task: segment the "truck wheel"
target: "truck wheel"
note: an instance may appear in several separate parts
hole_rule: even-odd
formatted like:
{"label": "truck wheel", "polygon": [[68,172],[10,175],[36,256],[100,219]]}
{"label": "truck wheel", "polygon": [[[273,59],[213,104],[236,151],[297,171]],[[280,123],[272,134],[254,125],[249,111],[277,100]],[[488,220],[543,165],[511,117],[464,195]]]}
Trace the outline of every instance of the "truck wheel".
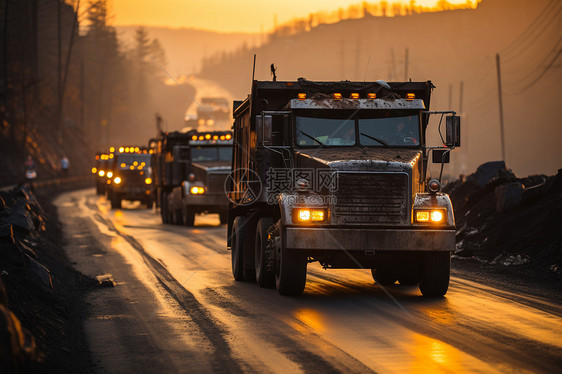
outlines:
{"label": "truck wheel", "polygon": [[221,225],[222,224],[227,224],[228,222],[228,213],[226,212],[221,212],[220,214],[219,212],[219,217]]}
{"label": "truck wheel", "polygon": [[272,287],[275,283],[275,275],[272,268],[273,264],[271,260],[266,253],[266,248],[268,239],[267,235],[267,231],[273,224],[273,219],[268,217],[266,218],[262,218],[258,221],[255,238],[255,275],[257,283],[259,287],[268,288]]}
{"label": "truck wheel", "polygon": [[187,226],[194,226],[195,214],[190,208],[184,205],[183,205],[181,210],[181,214],[183,219],[183,224]]}
{"label": "truck wheel", "polygon": [[393,268],[387,267],[383,267],[375,269],[371,269],[371,273],[373,278],[378,285],[388,286],[392,285],[396,282],[397,278],[396,273]]}
{"label": "truck wheel", "polygon": [[451,255],[450,252],[434,252],[425,254],[423,263],[423,267],[419,284],[419,288],[423,296],[428,297],[441,297],[445,295],[448,289],[450,274],[450,259]]}
{"label": "truck wheel", "polygon": [[112,193],[111,196],[111,208],[114,209],[120,209],[121,207],[121,199],[117,193]]}
{"label": "truck wheel", "polygon": [[178,225],[183,225],[184,221],[183,219],[182,210],[181,209],[177,209],[173,211],[172,216],[173,224]]}
{"label": "truck wheel", "polygon": [[167,202],[167,193],[163,192],[161,194],[160,204],[161,204],[160,212],[161,214],[162,223],[166,224],[170,222],[168,222]]}
{"label": "truck wheel", "polygon": [[281,242],[279,247],[275,250],[275,275],[276,287],[279,293],[280,294],[286,296],[299,296],[303,293],[306,283],[307,261],[307,256],[301,252],[287,249],[283,240],[282,227],[280,227]]}
{"label": "truck wheel", "polygon": [[243,281],[244,279],[243,247],[244,239],[244,228],[246,220],[244,216],[236,217],[232,225],[231,236],[231,253],[232,271],[235,281]]}

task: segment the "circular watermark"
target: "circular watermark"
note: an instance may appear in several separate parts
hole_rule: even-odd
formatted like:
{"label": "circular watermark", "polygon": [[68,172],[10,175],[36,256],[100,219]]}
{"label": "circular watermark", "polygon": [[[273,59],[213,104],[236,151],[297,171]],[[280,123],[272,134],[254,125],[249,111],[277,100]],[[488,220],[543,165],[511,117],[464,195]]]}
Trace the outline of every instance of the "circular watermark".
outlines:
{"label": "circular watermark", "polygon": [[262,191],[262,183],[257,173],[249,169],[235,169],[226,177],[224,185],[224,191],[230,201],[234,204],[240,206],[245,206],[250,205],[258,199]]}

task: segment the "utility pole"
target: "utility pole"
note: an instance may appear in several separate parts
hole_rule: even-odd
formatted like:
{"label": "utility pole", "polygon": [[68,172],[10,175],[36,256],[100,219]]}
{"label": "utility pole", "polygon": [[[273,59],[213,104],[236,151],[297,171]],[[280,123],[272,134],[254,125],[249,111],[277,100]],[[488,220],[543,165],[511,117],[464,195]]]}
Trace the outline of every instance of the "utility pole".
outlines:
{"label": "utility pole", "polygon": [[394,80],[394,76],[396,72],[395,55],[394,50],[391,46],[391,72],[389,75],[389,80],[392,81]]}
{"label": "utility pole", "polygon": [[501,144],[501,148],[502,160],[505,161],[505,146],[504,131],[503,108],[502,96],[501,79],[500,58],[499,53],[496,56],[497,73],[498,85],[499,110],[500,120],[500,128]]}
{"label": "utility pole", "polygon": [[405,50],[405,64],[404,77],[404,81],[408,81],[408,73],[409,55],[409,50],[407,47]]}
{"label": "utility pole", "polygon": [[452,110],[452,95],[453,97],[452,90],[452,84],[449,84],[449,97],[448,110]]}
{"label": "utility pole", "polygon": [[340,55],[341,59],[340,64],[341,64],[340,69],[340,79],[343,80],[344,80],[344,61],[345,63],[344,56],[344,39],[340,40]]}

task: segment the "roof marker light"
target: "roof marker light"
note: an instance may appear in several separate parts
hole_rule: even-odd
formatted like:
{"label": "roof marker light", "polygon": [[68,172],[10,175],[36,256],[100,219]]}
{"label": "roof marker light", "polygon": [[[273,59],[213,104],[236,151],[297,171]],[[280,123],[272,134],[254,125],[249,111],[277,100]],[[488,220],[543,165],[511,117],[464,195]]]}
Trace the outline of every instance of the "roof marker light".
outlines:
{"label": "roof marker light", "polygon": [[351,93],[350,98],[353,99],[359,99],[360,96],[359,93]]}
{"label": "roof marker light", "polygon": [[368,99],[372,100],[376,99],[376,93],[368,93],[367,95]]}
{"label": "roof marker light", "polygon": [[233,137],[229,134],[226,135],[226,140],[229,140]]}
{"label": "roof marker light", "polygon": [[211,135],[210,134],[206,134],[205,137],[206,141],[207,140],[211,139]]}
{"label": "roof marker light", "polygon": [[413,93],[408,93],[407,92],[406,99],[410,101],[410,100],[414,100],[415,98],[415,94]]}
{"label": "roof marker light", "polygon": [[195,140],[193,141],[197,140],[197,135],[193,135],[192,138],[192,140]]}
{"label": "roof marker light", "polygon": [[306,98],[306,93],[298,93],[298,100],[305,100]]}
{"label": "roof marker light", "polygon": [[333,93],[333,96],[334,100],[341,100],[342,96],[342,94],[340,93]]}

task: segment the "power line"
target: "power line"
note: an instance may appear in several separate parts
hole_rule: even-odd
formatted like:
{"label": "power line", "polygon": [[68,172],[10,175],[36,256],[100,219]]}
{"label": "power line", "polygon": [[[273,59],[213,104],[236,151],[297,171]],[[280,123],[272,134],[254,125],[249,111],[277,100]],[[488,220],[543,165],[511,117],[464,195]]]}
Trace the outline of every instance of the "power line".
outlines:
{"label": "power line", "polygon": [[524,40],[533,32],[535,32],[531,30],[536,26],[542,24],[542,19],[545,14],[551,14],[550,9],[553,4],[560,4],[558,0],[551,0],[551,2],[546,6],[526,29],[515,39],[502,50],[499,52],[503,55],[508,55],[511,53],[510,50],[516,47],[520,40]]}
{"label": "power line", "polygon": [[548,63],[548,64],[539,74],[534,80],[522,88],[517,90],[515,91],[517,92],[509,92],[507,93],[513,94],[518,92],[525,91],[530,88],[532,87],[539,82],[542,78],[550,69],[558,58],[562,52],[562,49],[559,49],[552,60]]}

